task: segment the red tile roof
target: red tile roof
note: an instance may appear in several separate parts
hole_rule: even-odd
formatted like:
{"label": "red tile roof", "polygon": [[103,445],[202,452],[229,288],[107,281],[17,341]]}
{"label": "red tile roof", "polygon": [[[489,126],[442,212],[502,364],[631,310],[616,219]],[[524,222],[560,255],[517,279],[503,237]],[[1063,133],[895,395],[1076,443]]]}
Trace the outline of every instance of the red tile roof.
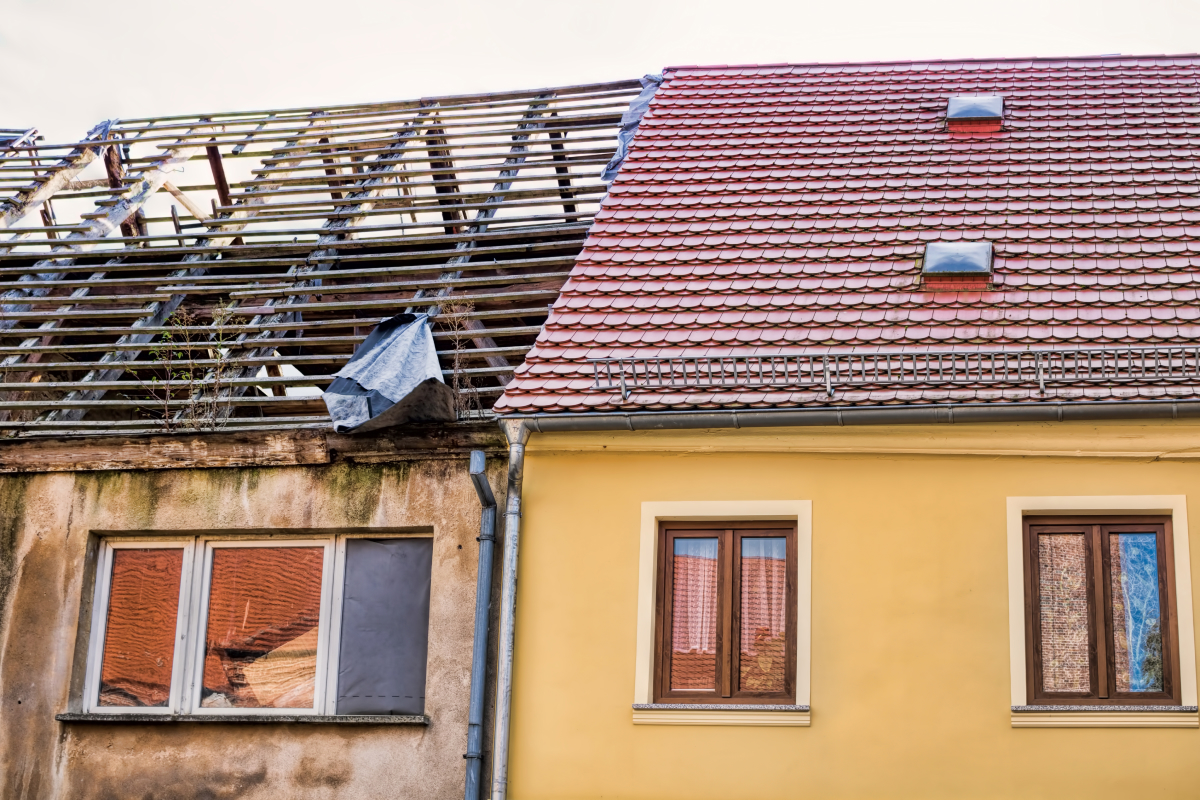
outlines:
{"label": "red tile roof", "polygon": [[[1047,399],[1025,388],[874,386],[838,393],[832,402],[823,391],[790,389],[688,390],[621,392],[595,387],[589,359],[640,356],[1091,346],[1194,342],[1200,338],[1200,56],[670,69],[651,105],[570,277],[530,355],[495,410],[500,413],[838,405]],[[988,240],[995,246],[995,277],[988,291],[920,291],[918,260],[927,241]],[[1006,98],[1001,132],[962,133],[946,131],[944,113],[950,94],[995,92]],[[1096,386],[1055,389],[1054,399],[1195,396],[1193,387]]]}

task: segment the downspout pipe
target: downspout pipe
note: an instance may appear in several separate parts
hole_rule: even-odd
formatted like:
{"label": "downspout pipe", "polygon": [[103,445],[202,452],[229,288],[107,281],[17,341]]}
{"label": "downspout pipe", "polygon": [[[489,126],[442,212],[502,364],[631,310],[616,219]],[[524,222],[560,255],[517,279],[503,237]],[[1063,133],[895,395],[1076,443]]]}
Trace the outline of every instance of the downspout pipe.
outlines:
{"label": "downspout pipe", "polygon": [[502,566],[501,606],[499,619],[495,726],[493,748],[492,791],[491,800],[507,800],[507,787],[515,629],[515,607],[522,495],[522,488],[525,448],[531,431],[520,419],[502,419],[498,421],[509,445],[509,457]]}
{"label": "downspout pipe", "polygon": [[484,700],[486,676],[486,666],[495,535],[496,501],[486,475],[486,457],[484,451],[471,451],[469,475],[481,504],[477,582],[468,723],[467,752],[463,755],[467,762],[465,788],[465,800],[480,800],[482,763]]}

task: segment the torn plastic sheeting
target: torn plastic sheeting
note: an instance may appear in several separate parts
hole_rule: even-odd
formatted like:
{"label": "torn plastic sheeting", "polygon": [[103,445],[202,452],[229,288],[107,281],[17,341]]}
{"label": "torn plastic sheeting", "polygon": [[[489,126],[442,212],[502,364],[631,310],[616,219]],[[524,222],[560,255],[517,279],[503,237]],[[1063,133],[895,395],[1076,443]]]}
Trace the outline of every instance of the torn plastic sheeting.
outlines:
{"label": "torn plastic sheeting", "polygon": [[617,150],[602,172],[601,179],[607,183],[615,179],[628,153],[630,143],[655,93],[663,81],[663,75],[646,75],[641,79],[642,91],[632,102],[623,115],[618,136]]}
{"label": "torn plastic sheeting", "polygon": [[337,433],[366,432],[410,422],[451,421],[456,419],[453,391],[444,383],[435,349],[428,315],[403,314],[388,319],[379,324],[357,349],[350,361],[335,374],[336,378],[322,395]]}

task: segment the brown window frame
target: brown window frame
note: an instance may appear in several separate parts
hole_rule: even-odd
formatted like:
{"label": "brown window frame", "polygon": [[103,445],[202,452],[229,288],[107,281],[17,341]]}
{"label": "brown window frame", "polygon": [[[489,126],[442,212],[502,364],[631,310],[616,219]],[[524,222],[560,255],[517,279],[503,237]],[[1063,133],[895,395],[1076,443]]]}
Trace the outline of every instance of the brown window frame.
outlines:
{"label": "brown window frame", "polygon": [[[654,632],[654,702],[663,704],[770,705],[790,705],[796,702],[797,620],[798,606],[796,527],[794,522],[764,521],[725,521],[717,522],[663,521],[659,525]],[[786,600],[784,689],[780,692],[755,692],[741,689],[736,684],[740,674],[739,648],[731,645],[739,641],[740,604],[733,599],[740,597],[740,548],[736,545],[743,538],[777,536],[782,532],[786,543]],[[670,690],[671,649],[670,643],[673,566],[673,543],[676,538],[714,538],[718,539],[718,615],[717,644],[718,688],[714,691],[688,690]]]}
{"label": "brown window frame", "polygon": [[[1170,516],[1026,516],[1023,521],[1023,538],[1027,698],[1030,705],[1181,705],[1177,604],[1172,526]],[[1152,532],[1157,535],[1160,611],[1167,624],[1159,626],[1162,632],[1164,692],[1117,693],[1111,604],[1110,551],[1106,544],[1109,533]],[[1090,687],[1087,693],[1047,692],[1043,690],[1039,577],[1036,536],[1049,531],[1061,533],[1083,533],[1085,537],[1088,600]]]}

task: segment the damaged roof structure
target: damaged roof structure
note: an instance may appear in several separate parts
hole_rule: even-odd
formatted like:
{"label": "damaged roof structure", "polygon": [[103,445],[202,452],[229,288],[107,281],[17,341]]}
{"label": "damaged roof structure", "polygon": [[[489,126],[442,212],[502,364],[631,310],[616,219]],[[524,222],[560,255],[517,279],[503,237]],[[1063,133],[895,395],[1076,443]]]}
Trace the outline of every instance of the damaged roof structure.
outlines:
{"label": "damaged roof structure", "polygon": [[125,434],[180,429],[290,429],[329,426],[320,392],[377,323],[398,313],[424,312],[438,317],[433,333],[443,374],[460,396],[459,409],[486,415],[529,348],[568,273],[607,186],[599,175],[614,154],[621,117],[641,88],[635,80],[605,84],[405,102],[120,120],[101,123],[79,143],[47,144],[32,130],[2,132],[0,162],[0,360],[5,386],[0,395],[0,436],[19,437],[107,432]]}

